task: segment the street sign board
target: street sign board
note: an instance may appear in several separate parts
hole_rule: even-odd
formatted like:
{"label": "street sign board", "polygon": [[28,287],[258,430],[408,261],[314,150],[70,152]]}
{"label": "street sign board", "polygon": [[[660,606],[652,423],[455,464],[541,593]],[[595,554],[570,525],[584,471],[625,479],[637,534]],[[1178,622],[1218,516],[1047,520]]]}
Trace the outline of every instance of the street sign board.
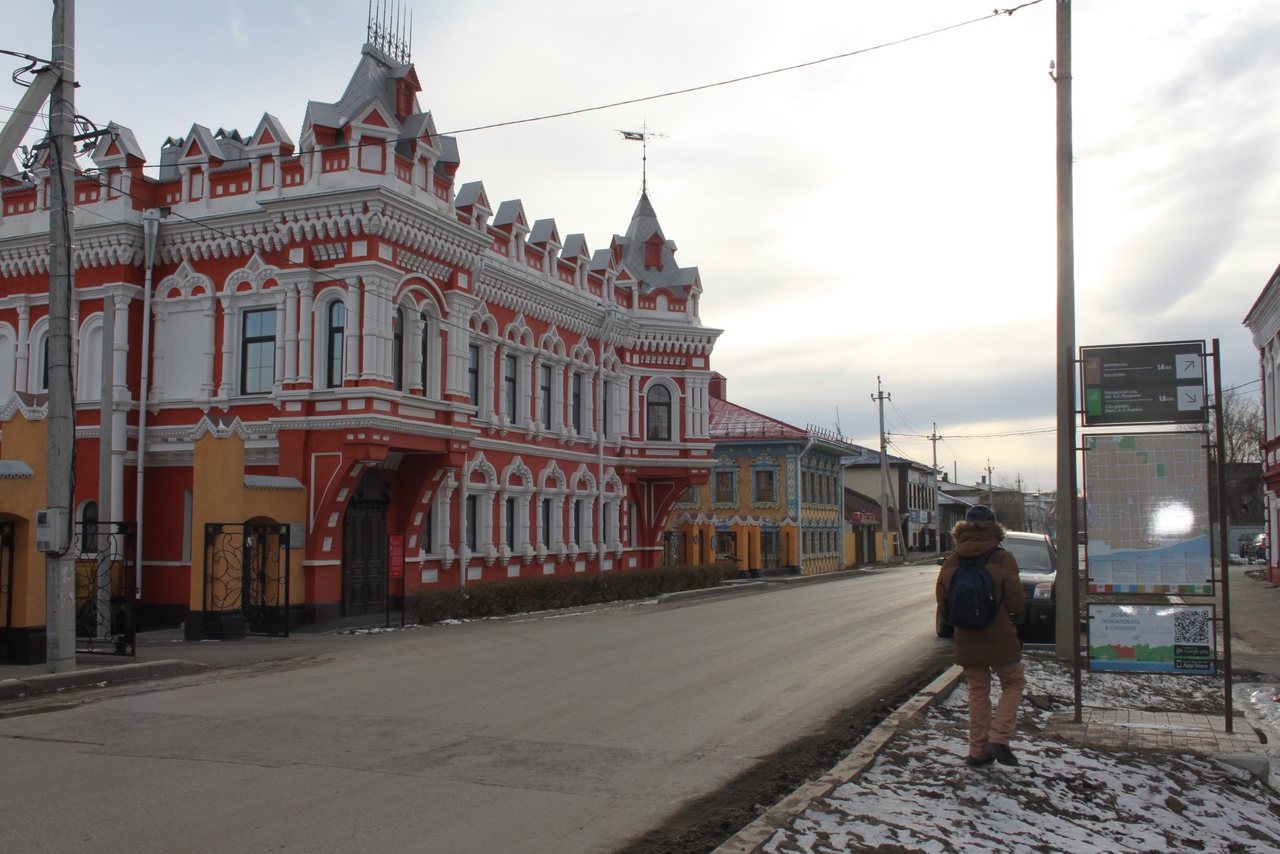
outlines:
{"label": "street sign board", "polygon": [[1169,423],[1202,424],[1207,422],[1204,341],[1190,341],[1092,347],[1080,348],[1085,426]]}
{"label": "street sign board", "polygon": [[1194,675],[1215,674],[1217,654],[1214,605],[1090,604],[1088,633],[1089,667],[1091,671],[1118,671]]}

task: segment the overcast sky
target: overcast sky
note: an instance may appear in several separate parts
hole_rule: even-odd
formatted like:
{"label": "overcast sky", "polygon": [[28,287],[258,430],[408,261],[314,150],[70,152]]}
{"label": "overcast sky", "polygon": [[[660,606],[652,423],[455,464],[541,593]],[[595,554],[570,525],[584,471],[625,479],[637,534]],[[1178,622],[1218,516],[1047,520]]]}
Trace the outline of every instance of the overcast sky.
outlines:
{"label": "overcast sky", "polygon": [[[799,426],[837,427],[861,444],[877,444],[876,376],[892,396],[885,418],[896,451],[930,463],[932,424],[938,425],[938,466],[971,483],[990,465],[996,482],[1053,489],[1056,301],[1054,0],[991,18],[991,0],[696,0],[652,0],[643,4],[581,0],[401,0],[413,12],[412,53],[424,89],[419,100],[444,132],[649,96],[857,51],[858,55],[754,80],[571,117],[459,134],[460,182],[482,179],[492,201],[521,198],[531,219],[554,217],[562,235],[582,231],[594,251],[625,230],[641,189],[641,148],[614,132],[644,126],[665,135],[648,147],[648,189],[666,235],[678,243],[678,261],[702,272],[704,324],[724,330],[713,357],[734,402]],[[1280,259],[1280,4],[1263,0],[1078,0],[1073,3],[1076,317],[1078,345],[1221,339],[1224,384],[1257,392],[1257,357],[1242,320]],[[165,137],[186,135],[193,123],[251,132],[265,111],[278,116],[297,142],[307,100],[337,101],[357,64],[367,21],[367,0],[79,0],[77,11],[77,111],[103,125],[112,120],[132,128],[154,167]],[[52,2],[0,0],[0,48],[48,56]],[[0,107],[13,108],[21,94],[3,75]],[[974,23],[876,50],[871,48],[985,17]]]}

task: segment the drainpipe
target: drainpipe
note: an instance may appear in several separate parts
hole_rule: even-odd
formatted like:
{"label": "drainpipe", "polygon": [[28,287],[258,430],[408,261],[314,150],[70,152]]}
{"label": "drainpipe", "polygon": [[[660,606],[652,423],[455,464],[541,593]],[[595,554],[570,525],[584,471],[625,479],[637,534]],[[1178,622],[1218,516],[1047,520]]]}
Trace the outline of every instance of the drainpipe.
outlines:
{"label": "drainpipe", "polygon": [[[460,469],[461,481],[459,489],[460,503],[459,502],[461,526],[460,524],[461,535],[459,545],[460,567],[460,589],[465,593],[470,552],[468,545],[468,539],[473,533],[468,525],[467,510],[467,484],[469,477],[465,461]],[[478,523],[478,510],[477,515],[476,523]]]}
{"label": "drainpipe", "polygon": [[805,447],[797,458],[798,470],[798,482],[797,527],[798,531],[797,548],[797,563],[800,574],[804,575],[803,502],[804,504],[803,487],[804,482],[803,475],[803,460],[806,454],[814,447],[816,440],[813,435],[809,435]]}
{"label": "drainpipe", "polygon": [[162,214],[161,209],[149,208],[142,213],[142,222],[144,241],[144,262],[145,266],[143,319],[141,356],[142,360],[139,394],[139,409],[136,478],[136,504],[135,519],[136,529],[135,552],[135,598],[140,600],[142,596],[142,586],[144,543],[143,533],[144,519],[144,484],[146,441],[147,403],[149,391],[149,369],[151,362],[151,315],[152,281],[159,225]]}

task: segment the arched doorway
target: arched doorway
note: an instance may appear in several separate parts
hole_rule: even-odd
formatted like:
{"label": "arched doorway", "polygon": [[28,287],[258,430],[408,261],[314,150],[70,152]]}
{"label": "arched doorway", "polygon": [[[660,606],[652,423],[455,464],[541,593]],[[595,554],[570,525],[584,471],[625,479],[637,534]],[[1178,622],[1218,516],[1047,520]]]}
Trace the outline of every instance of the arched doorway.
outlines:
{"label": "arched doorway", "polygon": [[347,508],[344,519],[343,574],[343,591],[342,610],[344,616],[380,613],[385,609],[385,601],[387,570],[387,508],[391,502],[390,488],[374,468],[365,472]]}

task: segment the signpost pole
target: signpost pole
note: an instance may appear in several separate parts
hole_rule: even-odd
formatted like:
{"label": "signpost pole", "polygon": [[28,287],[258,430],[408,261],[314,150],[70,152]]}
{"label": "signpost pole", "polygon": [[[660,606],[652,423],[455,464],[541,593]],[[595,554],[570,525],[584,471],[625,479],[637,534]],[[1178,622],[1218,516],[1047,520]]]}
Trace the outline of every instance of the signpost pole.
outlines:
{"label": "signpost pole", "polygon": [[1219,528],[1218,563],[1220,571],[1221,611],[1221,621],[1223,636],[1223,673],[1224,685],[1225,733],[1233,733],[1232,674],[1229,563],[1228,557],[1229,537],[1227,525],[1226,498],[1226,472],[1221,371],[1219,340],[1215,338],[1212,342],[1214,392],[1215,440],[1217,447],[1215,472],[1216,486],[1217,520]]}

